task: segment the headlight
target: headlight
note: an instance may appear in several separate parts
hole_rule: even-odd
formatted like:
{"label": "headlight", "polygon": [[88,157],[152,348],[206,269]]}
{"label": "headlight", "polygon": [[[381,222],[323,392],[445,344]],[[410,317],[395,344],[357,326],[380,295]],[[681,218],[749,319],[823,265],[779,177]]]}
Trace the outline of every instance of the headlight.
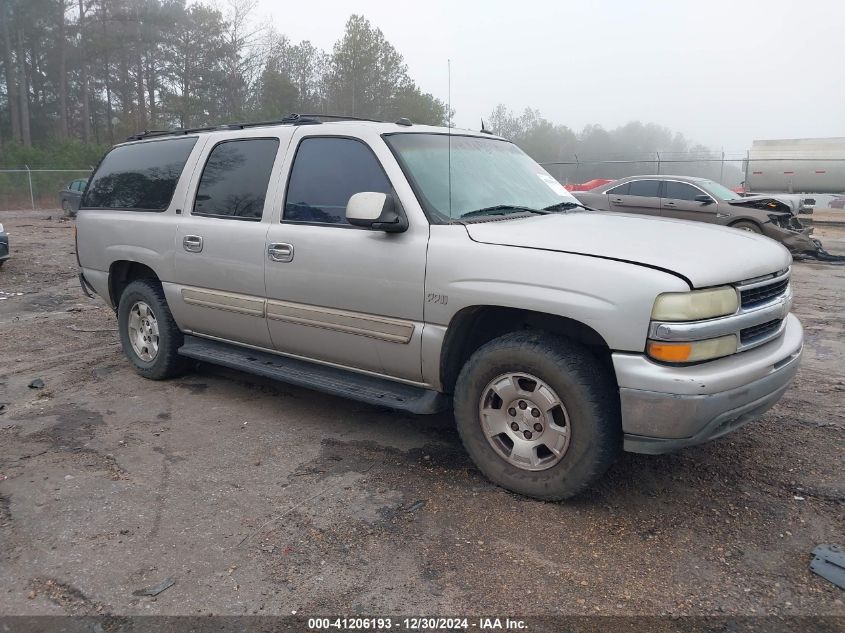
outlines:
{"label": "headlight", "polygon": [[4,228],[2,223],[0,223],[0,233],[4,232]]}
{"label": "headlight", "polygon": [[656,360],[673,363],[686,363],[710,360],[733,354],[737,351],[737,338],[734,334],[722,337],[692,342],[677,342],[649,341],[647,347],[648,354]]}
{"label": "headlight", "polygon": [[736,289],[728,286],[718,288],[678,293],[665,293],[658,296],[655,301],[652,312],[652,319],[658,321],[694,321],[718,317],[735,313],[739,306],[739,298]]}

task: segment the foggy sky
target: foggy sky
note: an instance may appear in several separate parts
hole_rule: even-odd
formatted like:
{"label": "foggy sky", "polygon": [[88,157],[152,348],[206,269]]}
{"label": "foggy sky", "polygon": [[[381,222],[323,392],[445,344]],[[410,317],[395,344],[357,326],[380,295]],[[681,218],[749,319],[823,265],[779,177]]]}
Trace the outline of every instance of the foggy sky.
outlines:
{"label": "foggy sky", "polygon": [[447,58],[452,62],[451,100],[457,126],[475,129],[499,102],[518,112],[528,106],[539,109],[544,117],[578,130],[591,122],[610,128],[635,120],[662,124],[712,148],[738,153],[747,149],[753,139],[828,136],[845,136],[845,2],[830,0],[706,0],[644,1],[640,0],[540,1],[487,0],[483,2],[428,0],[413,2],[374,0],[299,2],[259,0],[257,16],[268,16],[277,30],[296,42],[305,39],[329,52],[351,12],[365,15],[404,56],[411,75],[423,90],[447,100]]}

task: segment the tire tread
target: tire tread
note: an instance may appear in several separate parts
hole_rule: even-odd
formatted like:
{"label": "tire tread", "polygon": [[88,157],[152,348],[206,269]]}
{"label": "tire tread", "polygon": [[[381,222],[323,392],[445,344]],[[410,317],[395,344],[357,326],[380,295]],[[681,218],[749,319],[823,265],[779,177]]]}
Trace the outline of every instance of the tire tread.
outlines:
{"label": "tire tread", "polygon": [[[590,459],[583,462],[576,481],[566,482],[554,491],[519,492],[545,501],[557,501],[578,495],[601,477],[613,463],[621,448],[621,427],[617,389],[609,373],[586,347],[563,337],[539,331],[521,331],[507,334],[493,340],[480,347],[470,358],[460,372],[455,389],[455,410],[457,419],[460,410],[470,405],[477,411],[477,404],[464,402],[466,398],[474,398],[478,395],[469,393],[468,384],[472,375],[481,372],[491,353],[505,349],[516,353],[543,356],[564,371],[568,371],[574,384],[579,388],[596,417],[603,422],[593,429],[595,435]],[[469,450],[466,424],[478,424],[477,413],[472,421],[458,421],[458,430],[464,444]],[[499,485],[507,486],[497,481],[496,473],[480,460],[473,458],[480,470],[489,478]]]}

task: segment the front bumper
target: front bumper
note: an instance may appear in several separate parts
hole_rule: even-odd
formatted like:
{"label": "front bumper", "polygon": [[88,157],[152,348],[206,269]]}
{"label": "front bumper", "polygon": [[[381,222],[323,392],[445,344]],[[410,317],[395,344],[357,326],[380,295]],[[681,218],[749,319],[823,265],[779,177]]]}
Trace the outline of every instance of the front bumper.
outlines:
{"label": "front bumper", "polygon": [[[793,253],[800,253],[817,250],[816,244],[813,240],[812,235],[814,231],[813,227],[802,226],[802,229],[794,229],[778,225],[774,223],[767,223],[763,225],[763,234],[781,243]],[[799,220],[797,224],[801,224]]]}
{"label": "front bumper", "polygon": [[757,418],[774,405],[788,388],[798,369],[803,347],[803,330],[797,318],[790,313],[782,336],[758,348],[706,363],[684,367],[674,367],[655,363],[643,355],[614,353],[613,360],[620,392],[625,451],[658,454],[709,441],[732,431]]}

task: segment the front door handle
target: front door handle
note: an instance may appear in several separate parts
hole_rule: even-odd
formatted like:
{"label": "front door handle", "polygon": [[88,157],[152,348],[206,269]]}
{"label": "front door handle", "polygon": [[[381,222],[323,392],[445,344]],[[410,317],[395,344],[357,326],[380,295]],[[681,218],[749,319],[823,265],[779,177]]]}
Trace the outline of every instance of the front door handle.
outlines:
{"label": "front door handle", "polygon": [[182,242],[184,250],[188,252],[201,252],[203,248],[203,239],[201,236],[193,235],[185,235]]}
{"label": "front door handle", "polygon": [[669,207],[673,207],[677,205],[673,202],[669,201],[665,201],[664,200],[663,205]]}
{"label": "front door handle", "polygon": [[292,244],[284,243],[271,243],[268,247],[268,256],[270,260],[278,262],[290,262],[293,260],[294,252],[294,248]]}

